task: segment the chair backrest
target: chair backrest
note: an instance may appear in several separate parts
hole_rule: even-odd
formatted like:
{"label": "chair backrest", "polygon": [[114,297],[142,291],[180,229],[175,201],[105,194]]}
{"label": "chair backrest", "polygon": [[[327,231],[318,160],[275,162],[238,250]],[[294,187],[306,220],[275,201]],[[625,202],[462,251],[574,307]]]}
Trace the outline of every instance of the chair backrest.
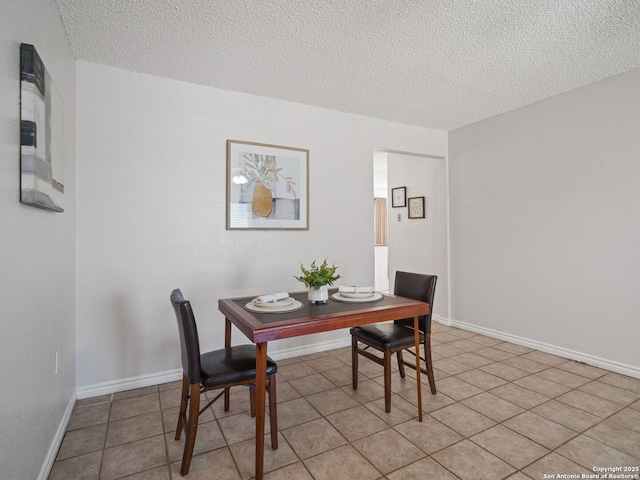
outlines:
{"label": "chair backrest", "polygon": [[194,314],[189,301],[184,299],[182,293],[179,289],[175,289],[171,294],[171,300],[176,316],[180,338],[181,346],[181,360],[184,373],[189,380],[190,384],[200,383],[201,379],[201,366],[199,340]]}
{"label": "chair backrest", "polygon": [[[395,277],[394,294],[400,296],[429,303],[430,307],[428,315],[419,317],[420,330],[425,333],[431,333],[431,322],[433,307],[437,276],[433,275],[421,274],[399,271],[397,271]],[[395,321],[413,328],[413,319],[404,319]]]}

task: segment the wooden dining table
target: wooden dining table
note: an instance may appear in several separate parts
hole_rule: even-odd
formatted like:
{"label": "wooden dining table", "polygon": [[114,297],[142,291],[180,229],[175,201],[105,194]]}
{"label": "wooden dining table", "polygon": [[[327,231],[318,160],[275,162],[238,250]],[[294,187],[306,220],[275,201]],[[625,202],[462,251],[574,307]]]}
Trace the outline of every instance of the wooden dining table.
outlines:
{"label": "wooden dining table", "polygon": [[[230,348],[232,324],[236,326],[244,335],[256,345],[256,379],[255,480],[262,480],[264,471],[264,446],[266,386],[267,342],[274,340],[342,329],[380,322],[406,318],[414,318],[415,343],[416,353],[420,347],[418,324],[418,317],[429,313],[429,304],[411,299],[392,295],[383,295],[380,301],[351,303],[334,301],[330,298],[325,304],[312,303],[307,298],[307,291],[290,294],[290,296],[302,303],[302,308],[294,311],[257,313],[245,308],[256,296],[222,299],[218,303],[218,308],[225,316],[225,346]],[[422,404],[420,368],[416,368],[416,377],[418,412],[418,420],[422,422]],[[329,290],[330,297],[337,290]],[[419,356],[415,356],[419,367]]]}

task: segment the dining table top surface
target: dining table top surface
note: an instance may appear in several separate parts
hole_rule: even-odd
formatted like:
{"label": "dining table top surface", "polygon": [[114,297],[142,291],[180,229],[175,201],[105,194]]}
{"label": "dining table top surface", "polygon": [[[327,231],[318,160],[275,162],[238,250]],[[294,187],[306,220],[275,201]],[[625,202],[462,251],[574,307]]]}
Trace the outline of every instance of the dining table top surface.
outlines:
{"label": "dining table top surface", "polygon": [[269,311],[264,313],[247,310],[246,306],[256,297],[254,296],[232,298],[219,300],[219,310],[254,343],[259,343],[273,340],[358,326],[378,322],[425,315],[429,313],[429,307],[427,303],[403,297],[385,294],[378,300],[362,302],[343,302],[334,300],[330,297],[338,289],[329,289],[330,298],[324,303],[313,303],[309,301],[307,291],[290,293],[290,296],[302,304],[301,308],[291,311]]}

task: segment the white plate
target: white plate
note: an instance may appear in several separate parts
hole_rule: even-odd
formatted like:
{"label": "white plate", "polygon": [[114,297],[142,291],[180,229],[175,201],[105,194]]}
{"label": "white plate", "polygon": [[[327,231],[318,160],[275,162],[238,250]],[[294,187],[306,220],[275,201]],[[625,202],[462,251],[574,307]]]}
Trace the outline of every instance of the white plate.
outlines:
{"label": "white plate", "polygon": [[358,293],[348,292],[338,292],[341,297],[348,298],[357,298],[355,299],[372,297],[376,292],[362,292]]}
{"label": "white plate", "polygon": [[286,307],[294,303],[295,299],[291,297],[273,302],[263,303],[257,297],[252,301],[254,305],[263,308],[274,308],[278,309],[281,308]]}
{"label": "white plate", "polygon": [[301,302],[294,299],[294,301],[287,305],[281,305],[277,308],[271,307],[265,307],[258,305],[256,305],[253,301],[246,304],[245,308],[250,311],[260,313],[278,313],[294,311],[303,308],[304,305]]}
{"label": "white plate", "polygon": [[331,295],[331,299],[341,302],[352,303],[361,303],[380,301],[383,297],[382,293],[376,292],[370,296],[365,297],[353,298],[346,297],[338,292]]}

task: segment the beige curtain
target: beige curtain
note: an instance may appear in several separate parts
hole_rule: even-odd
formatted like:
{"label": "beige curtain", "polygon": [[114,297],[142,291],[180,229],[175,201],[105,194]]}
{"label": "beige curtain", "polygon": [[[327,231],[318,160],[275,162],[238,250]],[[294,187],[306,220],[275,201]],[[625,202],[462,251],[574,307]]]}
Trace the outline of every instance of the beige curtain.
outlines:
{"label": "beige curtain", "polygon": [[388,234],[387,199],[385,198],[380,198],[376,197],[374,200],[374,230],[375,234],[374,241],[374,245],[388,245]]}

